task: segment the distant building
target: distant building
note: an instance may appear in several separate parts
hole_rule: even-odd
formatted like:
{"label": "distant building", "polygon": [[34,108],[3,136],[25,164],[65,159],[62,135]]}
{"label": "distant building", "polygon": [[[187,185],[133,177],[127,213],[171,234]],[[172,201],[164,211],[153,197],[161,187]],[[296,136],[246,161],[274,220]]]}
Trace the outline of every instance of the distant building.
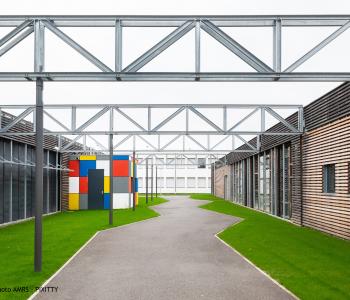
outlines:
{"label": "distant building", "polygon": [[[182,156],[176,158],[170,155],[165,156],[161,154],[152,158],[148,158],[148,186],[149,192],[151,192],[152,180],[152,163],[153,165],[153,187],[154,193],[156,188],[156,176],[158,193],[210,193],[211,187],[210,163],[213,162],[208,158],[204,156],[194,156],[186,155],[186,157]],[[146,162],[144,161],[138,165],[138,171],[139,193],[146,193]],[[156,174],[156,168],[157,170],[157,177]]]}

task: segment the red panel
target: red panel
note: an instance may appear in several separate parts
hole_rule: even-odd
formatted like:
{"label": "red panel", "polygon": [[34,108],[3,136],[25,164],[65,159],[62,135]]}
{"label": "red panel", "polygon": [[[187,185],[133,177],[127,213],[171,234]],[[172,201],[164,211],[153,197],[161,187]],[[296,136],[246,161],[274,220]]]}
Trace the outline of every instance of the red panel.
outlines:
{"label": "red panel", "polygon": [[129,161],[127,160],[113,160],[113,176],[120,176],[125,177],[129,176]]}
{"label": "red panel", "polygon": [[128,180],[128,184],[129,192],[132,192],[132,184],[131,177],[129,177]]}
{"label": "red panel", "polygon": [[84,194],[88,193],[88,177],[80,177],[79,180],[79,193],[83,193]]}
{"label": "red panel", "polygon": [[68,164],[68,168],[72,171],[69,171],[69,176],[72,177],[79,177],[79,160],[70,160]]}

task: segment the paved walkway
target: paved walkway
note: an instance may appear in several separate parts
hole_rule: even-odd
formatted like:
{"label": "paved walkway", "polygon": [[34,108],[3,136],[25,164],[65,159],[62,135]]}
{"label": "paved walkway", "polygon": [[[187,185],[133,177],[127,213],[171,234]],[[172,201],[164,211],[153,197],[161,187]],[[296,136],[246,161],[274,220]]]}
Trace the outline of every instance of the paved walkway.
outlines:
{"label": "paved walkway", "polygon": [[208,299],[212,300],[227,299],[293,299],[290,295],[216,238],[215,234],[238,220],[237,218],[197,208],[204,202],[190,199],[185,196],[167,197],[171,201],[153,208],[162,216],[123,227],[112,229],[99,233],[47,286],[58,286],[58,293],[41,293],[34,299],[115,299],[119,300],[140,299],[164,300],[177,299]]}

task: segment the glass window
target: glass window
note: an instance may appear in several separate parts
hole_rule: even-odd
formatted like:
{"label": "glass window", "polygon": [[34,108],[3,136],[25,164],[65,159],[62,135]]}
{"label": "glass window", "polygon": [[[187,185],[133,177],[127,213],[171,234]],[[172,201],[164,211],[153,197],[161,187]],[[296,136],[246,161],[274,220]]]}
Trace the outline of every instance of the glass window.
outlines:
{"label": "glass window", "polygon": [[190,188],[195,188],[196,186],[195,181],[195,177],[188,177],[187,180],[187,187]]}
{"label": "glass window", "polygon": [[166,187],[169,188],[174,188],[175,186],[174,177],[167,177],[166,180]]}
{"label": "glass window", "polygon": [[211,177],[208,177],[208,188],[211,188]]}
{"label": "glass window", "polygon": [[206,159],[204,158],[198,158],[198,168],[206,168]]}
{"label": "glass window", "polygon": [[206,188],[206,177],[198,177],[198,188]]}
{"label": "glass window", "polygon": [[184,188],[185,186],[185,178],[183,177],[177,177],[176,180],[176,187],[179,188]]}
{"label": "glass window", "polygon": [[335,164],[328,164],[323,166],[323,192],[326,193],[335,193]]}
{"label": "glass window", "polygon": [[185,160],[184,158],[177,158],[176,161],[176,168],[181,169],[183,169],[184,168]]}

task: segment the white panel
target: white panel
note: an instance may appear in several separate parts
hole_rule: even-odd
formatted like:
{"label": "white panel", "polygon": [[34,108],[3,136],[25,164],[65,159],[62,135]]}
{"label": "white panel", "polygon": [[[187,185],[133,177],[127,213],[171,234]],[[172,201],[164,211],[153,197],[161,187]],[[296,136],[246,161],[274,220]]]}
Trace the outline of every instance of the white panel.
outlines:
{"label": "white panel", "polygon": [[96,160],[96,169],[103,169],[104,171],[104,176],[110,176],[109,167],[109,160]]}
{"label": "white panel", "polygon": [[204,177],[198,177],[198,188],[206,188],[206,178]]}
{"label": "white panel", "polygon": [[79,177],[69,177],[69,193],[79,193]]}
{"label": "white panel", "polygon": [[174,177],[167,177],[166,180],[166,187],[169,188],[174,188],[175,186],[175,181]]}
{"label": "white panel", "polygon": [[113,208],[116,209],[121,209],[130,208],[129,195],[129,193],[114,193],[113,196]]}
{"label": "white panel", "polygon": [[176,187],[181,188],[185,188],[185,177],[177,177],[176,180]]}
{"label": "white panel", "polygon": [[196,177],[188,177],[187,180],[187,187],[190,188],[194,188],[196,187],[195,178]]}

